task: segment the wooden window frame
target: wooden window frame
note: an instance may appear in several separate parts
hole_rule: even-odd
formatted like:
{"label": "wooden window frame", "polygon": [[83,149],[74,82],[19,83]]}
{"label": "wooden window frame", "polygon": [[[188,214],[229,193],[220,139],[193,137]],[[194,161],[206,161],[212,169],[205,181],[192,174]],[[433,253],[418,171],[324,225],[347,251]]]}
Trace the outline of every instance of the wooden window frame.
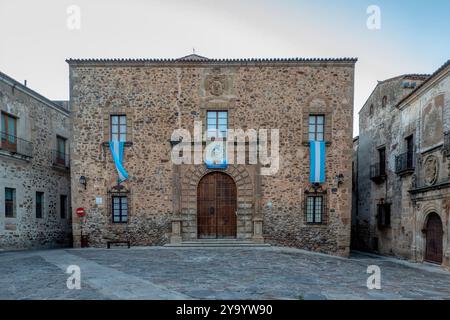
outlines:
{"label": "wooden window frame", "polygon": [[[325,141],[325,127],[326,115],[324,114],[309,114],[308,119],[308,140],[311,141],[311,134],[315,136],[314,137],[313,141],[321,141]],[[309,126],[313,125],[314,126],[314,130],[312,133]],[[318,140],[318,135],[322,133],[322,139]],[[319,125],[318,121],[320,117],[322,119],[322,123],[320,124]],[[312,118],[314,119],[314,123],[310,123]],[[323,129],[321,130],[323,131],[319,132],[319,128]]]}
{"label": "wooden window frame", "polygon": [[[44,218],[45,194],[44,192],[37,191],[35,194],[35,215],[36,219],[42,219]],[[38,199],[40,199],[39,203],[38,200]]]}
{"label": "wooden window frame", "polygon": [[[111,114],[110,117],[110,137],[111,141],[114,141],[113,136],[117,134],[117,141],[126,142],[127,142],[127,115],[125,114]],[[113,124],[113,120],[116,116],[118,118],[118,122],[117,124]],[[117,133],[112,132],[117,125]],[[121,131],[122,126],[123,127],[125,128],[125,133],[121,132]],[[125,120],[123,122],[123,124],[121,120]],[[123,140],[122,137],[125,136]]]}
{"label": "wooden window frame", "polygon": [[[7,186],[4,190],[5,194],[5,218],[15,218],[16,216],[16,189],[14,188],[9,188]],[[12,198],[12,200],[7,200],[6,193],[7,195],[7,190],[11,190]],[[6,214],[8,213],[7,207],[10,206],[11,208],[12,214],[10,215]]]}
{"label": "wooden window frame", "polygon": [[[377,148],[379,164],[379,172],[382,176],[386,175],[386,146],[382,146],[378,148]],[[383,160],[381,156],[381,155],[383,154]]]}
{"label": "wooden window frame", "polygon": [[[65,166],[67,162],[67,138],[57,135],[56,138],[56,157],[55,159],[57,164],[63,165]],[[63,142],[64,150],[61,151],[59,148],[60,146],[60,141],[62,141]]]}
{"label": "wooden window frame", "polygon": [[[2,148],[9,150],[14,152],[17,151],[17,146],[18,142],[17,135],[17,120],[18,118],[10,114],[5,112],[1,112],[0,116],[2,125],[1,132],[1,144]],[[12,119],[14,124],[14,131],[12,137],[13,137],[14,141],[13,143],[10,142],[10,138],[9,138],[11,135],[8,133],[9,129],[9,123],[8,119]]]}

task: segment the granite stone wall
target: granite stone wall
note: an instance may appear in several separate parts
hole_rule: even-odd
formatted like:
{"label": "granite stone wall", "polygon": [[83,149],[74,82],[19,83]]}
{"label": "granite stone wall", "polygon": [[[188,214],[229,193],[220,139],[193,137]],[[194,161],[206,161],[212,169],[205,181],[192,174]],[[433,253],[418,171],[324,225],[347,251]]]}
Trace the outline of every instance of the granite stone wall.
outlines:
{"label": "granite stone wall", "polygon": [[[229,115],[229,128],[254,129],[278,129],[280,133],[280,169],[272,176],[261,175],[261,166],[248,163],[230,166],[226,171],[237,183],[238,221],[238,238],[260,240],[258,232],[261,226],[262,240],[273,244],[291,246],[344,256],[349,254],[350,234],[352,170],[352,125],[354,78],[354,60],[270,61],[140,61],[70,60],[71,106],[73,113],[72,174],[72,206],[86,208],[87,215],[82,234],[88,235],[90,245],[103,246],[107,240],[131,239],[136,245],[159,245],[167,243],[179,232],[180,240],[191,240],[197,237],[196,216],[197,212],[196,187],[201,177],[209,172],[202,164],[174,165],[170,158],[172,147],[170,141],[173,130],[179,128],[193,132],[195,120],[205,122],[206,110],[227,110]],[[322,225],[306,225],[304,208],[305,191],[309,190],[309,147],[307,143],[308,114],[323,114],[326,118],[326,183],[321,187],[326,193],[328,222]],[[117,175],[106,143],[109,139],[109,119],[111,114],[123,114],[127,116],[127,143],[123,161],[131,179],[122,184],[121,192],[128,192],[130,201],[130,219],[128,224],[113,224],[109,205],[110,195],[117,191],[116,184]],[[73,216],[74,245],[80,245],[80,220]],[[87,190],[79,184],[79,176],[87,177]],[[335,176],[343,174],[344,180],[338,184]]]}
{"label": "granite stone wall", "polygon": [[[52,151],[56,149],[56,135],[70,139],[70,122],[68,110],[58,106],[47,99],[32,91],[2,73],[0,79],[0,112],[16,117],[17,127],[17,152],[10,152],[4,145],[0,143],[0,249],[7,249],[49,248],[67,246],[71,245],[72,240],[70,202],[70,171],[65,167],[54,166]],[[15,189],[14,217],[5,217],[5,188],[11,188]],[[44,192],[43,211],[42,218],[36,218],[36,192]],[[67,217],[61,218],[60,211],[60,195],[67,195]],[[5,128],[0,128],[3,133]]]}

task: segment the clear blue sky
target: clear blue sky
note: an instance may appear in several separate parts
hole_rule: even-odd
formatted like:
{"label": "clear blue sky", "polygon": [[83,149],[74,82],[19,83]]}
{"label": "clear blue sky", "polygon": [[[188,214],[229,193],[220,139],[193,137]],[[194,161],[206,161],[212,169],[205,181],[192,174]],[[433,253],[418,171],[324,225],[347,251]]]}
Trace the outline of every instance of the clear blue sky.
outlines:
{"label": "clear blue sky", "polygon": [[[2,35],[0,46],[0,70],[21,81],[27,79],[30,87],[52,99],[68,99],[68,67],[64,60],[69,57],[168,57],[175,58],[191,53],[194,46],[199,54],[212,58],[243,57],[358,57],[355,94],[355,134],[357,134],[357,113],[378,81],[404,73],[431,73],[450,58],[450,0],[313,0],[144,0],[69,0],[44,0],[36,1],[14,0],[0,0],[0,28]],[[374,31],[366,28],[367,15],[366,10],[369,5],[378,5],[381,10],[381,29]],[[81,30],[68,30],[66,23],[68,15],[65,11],[69,5],[78,5],[81,10]]]}

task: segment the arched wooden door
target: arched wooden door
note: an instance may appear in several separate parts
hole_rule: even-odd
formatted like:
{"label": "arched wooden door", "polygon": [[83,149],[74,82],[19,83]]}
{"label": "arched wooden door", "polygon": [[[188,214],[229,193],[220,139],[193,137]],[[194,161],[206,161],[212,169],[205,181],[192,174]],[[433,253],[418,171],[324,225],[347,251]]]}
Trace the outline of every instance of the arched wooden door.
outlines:
{"label": "arched wooden door", "polygon": [[433,263],[441,264],[443,260],[443,227],[442,222],[438,214],[434,213],[431,213],[428,218],[426,229],[426,246],[425,261]]}
{"label": "arched wooden door", "polygon": [[236,238],[236,225],[237,195],[235,183],[231,177],[221,172],[214,172],[204,176],[199,183],[197,190],[197,215],[198,239],[219,238]]}

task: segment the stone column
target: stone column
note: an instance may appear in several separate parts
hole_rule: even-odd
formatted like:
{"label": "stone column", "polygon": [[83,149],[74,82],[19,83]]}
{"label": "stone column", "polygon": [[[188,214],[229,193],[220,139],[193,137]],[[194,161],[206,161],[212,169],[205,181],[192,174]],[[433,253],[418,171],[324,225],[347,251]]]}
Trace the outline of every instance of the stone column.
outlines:
{"label": "stone column", "polygon": [[261,217],[254,217],[253,220],[253,235],[252,240],[257,243],[264,243],[263,232],[263,218]]}

